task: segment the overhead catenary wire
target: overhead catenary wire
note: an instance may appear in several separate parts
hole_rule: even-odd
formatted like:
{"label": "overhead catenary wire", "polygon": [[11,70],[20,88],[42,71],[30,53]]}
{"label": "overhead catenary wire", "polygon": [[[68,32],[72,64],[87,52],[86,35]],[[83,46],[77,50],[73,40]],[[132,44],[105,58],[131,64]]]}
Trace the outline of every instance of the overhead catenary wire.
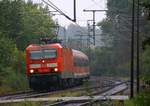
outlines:
{"label": "overhead catenary wire", "polygon": [[95,5],[99,7],[105,8],[107,7],[103,7],[102,5],[99,4],[103,4],[101,3],[107,1],[105,0],[101,0],[98,2],[94,1],[96,0],[91,0],[94,4]]}
{"label": "overhead catenary wire", "polygon": [[[49,0],[48,0],[49,2],[44,1],[46,0],[42,0],[43,2],[52,8],[57,11],[62,15],[64,16],[71,21],[76,25],[80,27],[82,29],[83,29],[80,25],[73,20],[63,12],[56,6]],[[81,30],[83,34],[85,32]]]}
{"label": "overhead catenary wire", "polygon": [[[58,12],[62,15],[64,16],[71,21],[76,25],[82,29],[84,28],[82,27],[77,23],[76,24],[75,19],[72,19],[68,16],[61,10],[56,6],[49,0],[45,1],[46,0],[42,0],[45,4],[49,6]],[[81,30],[81,34],[84,33],[86,32],[83,30]]]}
{"label": "overhead catenary wire", "polygon": [[42,0],[45,4],[49,6],[58,12],[62,15],[64,16],[71,21],[77,25],[80,26],[80,25],[73,21],[75,20],[72,19],[68,16],[61,10],[56,6],[49,0],[48,1],[47,3],[45,0]]}
{"label": "overhead catenary wire", "polygon": [[56,6],[49,0],[47,1],[59,12],[63,15],[67,15],[63,12]]}
{"label": "overhead catenary wire", "polygon": [[45,4],[49,6],[60,13],[60,14],[64,16],[71,21],[74,21],[72,19],[63,12],[56,6],[51,2],[48,0],[48,2],[47,2],[44,0],[42,0]]}
{"label": "overhead catenary wire", "polygon": [[58,9],[57,7],[52,4],[50,4],[44,0],[42,0],[45,4],[49,6],[58,12],[63,15],[63,12]]}

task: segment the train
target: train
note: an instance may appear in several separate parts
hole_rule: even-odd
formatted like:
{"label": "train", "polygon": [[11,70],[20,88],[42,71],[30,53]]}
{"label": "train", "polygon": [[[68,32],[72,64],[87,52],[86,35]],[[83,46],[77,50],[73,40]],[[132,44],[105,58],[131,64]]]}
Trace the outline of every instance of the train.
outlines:
{"label": "train", "polygon": [[88,80],[90,76],[89,61],[88,56],[83,53],[83,52],[76,50],[70,48],[64,47],[59,43],[52,43],[50,44],[39,45],[31,44],[26,48],[26,73],[28,80],[30,89],[36,90],[48,88],[52,86],[59,88],[63,88],[67,86],[73,86],[79,84],[81,84],[84,80]]}

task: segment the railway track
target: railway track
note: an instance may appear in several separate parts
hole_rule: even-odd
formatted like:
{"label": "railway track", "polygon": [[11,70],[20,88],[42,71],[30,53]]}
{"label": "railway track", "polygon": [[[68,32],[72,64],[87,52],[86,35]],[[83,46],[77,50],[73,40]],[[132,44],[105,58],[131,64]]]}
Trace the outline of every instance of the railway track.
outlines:
{"label": "railway track", "polygon": [[21,91],[13,93],[6,94],[2,95],[0,95],[0,100],[5,100],[13,98],[17,98],[21,96],[26,96],[27,95],[34,94],[36,92],[31,90],[27,90],[25,91]]}
{"label": "railway track", "polygon": [[[99,82],[98,81],[96,85],[91,85],[87,87],[83,86],[73,87],[75,88],[70,88],[63,90],[59,90],[47,92],[39,92],[31,91],[20,93],[22,92],[18,93],[9,95],[1,96],[0,97],[0,103],[8,103],[12,102],[11,103],[14,101],[15,103],[18,99],[18,101],[27,100],[28,98],[30,99],[31,97],[32,100],[37,98],[37,100],[34,101],[39,101],[38,100],[38,98],[47,98],[51,95],[65,92],[69,90],[71,91],[69,92],[73,92],[84,91],[86,89],[91,90],[91,91],[88,96],[92,96],[96,95],[101,94],[111,89],[110,87],[114,87],[122,83],[120,81],[108,80],[106,77],[105,82],[104,80],[102,84],[98,85]],[[67,104],[67,106],[69,106],[69,102],[71,104],[76,104],[75,106],[77,106],[79,105],[80,106],[79,104],[81,104],[84,106],[83,104],[88,103],[88,101],[84,101],[84,102],[80,100],[78,101],[74,100],[76,101],[72,100],[65,100],[61,101],[63,104]],[[56,105],[57,106],[56,104],[57,104],[57,101],[56,103],[54,106]],[[40,99],[43,100],[44,102],[44,99]],[[78,103],[78,105],[77,105],[76,103]],[[60,104],[59,106],[61,106]],[[70,105],[72,106],[74,105]],[[101,90],[98,90],[99,89]]]}
{"label": "railway track", "polygon": [[[14,93],[10,94],[0,95],[0,100],[8,100],[17,99],[32,98],[45,96],[49,96],[50,95],[62,93],[68,91],[68,90],[72,92],[77,91],[75,92],[80,91],[87,89],[90,90],[95,89],[107,87],[112,85],[113,83],[114,85],[114,81],[107,78],[104,78],[104,79],[103,83],[99,85],[99,83],[100,82],[96,82],[97,80],[97,78],[95,82],[98,83],[97,85],[89,85],[88,87],[84,87],[84,84],[82,87],[80,84],[80,86],[64,89],[59,90],[45,91],[41,91],[37,92],[37,91],[30,90],[19,92]],[[93,81],[90,82],[93,83]]]}
{"label": "railway track", "polygon": [[46,92],[42,91],[41,92],[31,91],[21,92],[13,94],[3,95],[5,96],[0,96],[0,100],[4,100],[19,99],[28,98],[39,97],[46,96],[58,93],[62,93],[68,90],[70,90],[72,92],[77,91],[75,92],[80,91],[87,89],[89,90],[96,89],[103,87],[109,87],[110,85],[111,84],[107,85],[108,84],[101,86],[84,87],[79,87],[71,88],[63,90],[59,90]]}
{"label": "railway track", "polygon": [[128,82],[120,82],[120,83],[113,85],[110,87],[106,89],[101,90],[103,91],[98,91],[95,93],[96,92],[92,93],[91,93],[90,97],[91,96],[97,95],[102,98],[97,99],[93,99],[92,101],[93,96],[91,99],[85,99],[83,96],[83,99],[77,100],[65,100],[58,102],[56,102],[50,105],[46,105],[49,106],[92,106],[90,105],[100,101],[101,100],[107,99],[107,97],[115,94],[125,90],[128,88],[127,83]]}

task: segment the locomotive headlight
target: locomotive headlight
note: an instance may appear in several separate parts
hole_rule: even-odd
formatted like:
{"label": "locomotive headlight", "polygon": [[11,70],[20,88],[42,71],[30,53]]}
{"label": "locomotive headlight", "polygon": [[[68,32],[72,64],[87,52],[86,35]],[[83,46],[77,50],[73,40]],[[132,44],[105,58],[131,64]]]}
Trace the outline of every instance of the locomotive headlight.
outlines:
{"label": "locomotive headlight", "polygon": [[58,72],[58,68],[54,68],[54,71],[57,72]]}
{"label": "locomotive headlight", "polygon": [[34,71],[32,68],[30,71],[31,74],[35,72]]}
{"label": "locomotive headlight", "polygon": [[44,59],[43,61],[42,59],[42,63],[45,63]]}

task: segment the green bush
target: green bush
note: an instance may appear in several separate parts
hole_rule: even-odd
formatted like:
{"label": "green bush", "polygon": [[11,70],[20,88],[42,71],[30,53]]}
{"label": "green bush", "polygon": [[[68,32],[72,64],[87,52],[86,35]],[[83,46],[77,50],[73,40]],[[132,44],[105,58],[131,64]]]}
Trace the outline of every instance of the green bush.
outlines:
{"label": "green bush", "polygon": [[147,90],[146,90],[142,92],[133,99],[125,102],[125,106],[149,106],[150,102],[150,89],[149,89]]}
{"label": "green bush", "polygon": [[15,45],[13,41],[9,39],[4,37],[1,35],[2,37],[0,39],[0,59],[1,57],[0,62],[0,93],[11,92],[11,91],[22,90],[27,89],[28,87],[27,81],[25,75],[25,53],[23,52],[19,52]]}
{"label": "green bush", "polygon": [[10,71],[7,75],[7,77],[3,79],[3,82],[1,83],[6,84],[4,85],[9,87],[13,90],[24,90],[28,88],[27,80],[25,76],[26,75],[20,74],[22,73],[17,73],[13,71]]}
{"label": "green bush", "polygon": [[41,106],[41,103],[39,102],[28,102],[24,101],[26,102],[15,103],[11,103],[3,104],[3,106]]}
{"label": "green bush", "polygon": [[145,83],[149,85],[150,85],[150,46],[147,46],[143,54],[142,55],[142,68],[143,66],[142,77],[141,75],[142,79],[142,81],[143,79]]}

